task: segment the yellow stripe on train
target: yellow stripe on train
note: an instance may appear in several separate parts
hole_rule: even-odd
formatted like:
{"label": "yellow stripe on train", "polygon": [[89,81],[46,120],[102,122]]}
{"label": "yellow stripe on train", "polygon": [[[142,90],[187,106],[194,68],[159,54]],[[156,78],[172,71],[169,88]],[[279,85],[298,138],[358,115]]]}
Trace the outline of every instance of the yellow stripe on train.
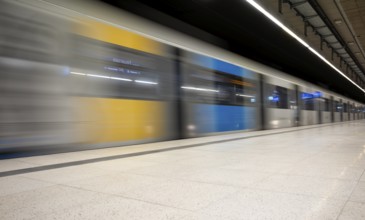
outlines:
{"label": "yellow stripe on train", "polygon": [[76,97],[75,101],[80,107],[78,110],[78,117],[80,121],[78,129],[79,137],[83,142],[94,143],[104,143],[153,139],[163,138],[167,131],[166,124],[163,119],[166,112],[166,103],[156,101],[136,100],[101,98],[96,98]]}
{"label": "yellow stripe on train", "polygon": [[77,32],[81,35],[90,38],[110,43],[141,51],[153,54],[160,55],[164,55],[166,52],[166,46],[158,42],[129,31],[125,30],[109,24],[104,23],[94,20],[87,20],[83,19],[82,25],[78,28]]}

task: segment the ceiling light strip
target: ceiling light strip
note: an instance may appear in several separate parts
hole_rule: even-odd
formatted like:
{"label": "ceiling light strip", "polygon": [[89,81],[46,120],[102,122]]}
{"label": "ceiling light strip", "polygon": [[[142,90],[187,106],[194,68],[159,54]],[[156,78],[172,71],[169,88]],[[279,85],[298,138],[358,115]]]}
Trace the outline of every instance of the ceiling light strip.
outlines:
{"label": "ceiling light strip", "polygon": [[306,47],[313,53],[335,70],[358,88],[365,93],[365,90],[358,85],[352,80],[338,69],[331,63],[314,49],[311,47],[302,39],[272,15],[268,12],[266,10],[253,0],[245,0],[252,6],[263,14],[273,22],[277,25],[294,38],[304,46]]}

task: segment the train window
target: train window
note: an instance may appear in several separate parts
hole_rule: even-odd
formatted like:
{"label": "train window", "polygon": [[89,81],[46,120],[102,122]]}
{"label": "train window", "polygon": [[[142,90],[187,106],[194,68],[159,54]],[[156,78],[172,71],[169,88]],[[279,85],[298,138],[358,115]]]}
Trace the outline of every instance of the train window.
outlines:
{"label": "train window", "polygon": [[301,101],[302,99],[301,105],[302,103],[301,108],[303,110],[307,110],[314,111],[315,109],[315,99],[313,95],[308,93],[302,92],[301,95]]}
{"label": "train window", "polygon": [[325,98],[321,99],[323,100],[323,109],[321,110],[329,112],[330,110],[330,104],[329,99]]}
{"label": "train window", "polygon": [[256,85],[251,81],[238,76],[190,65],[183,64],[183,81],[181,87],[183,94],[183,99],[187,101],[194,102],[211,104],[234,105],[240,105],[253,106],[256,102]]}
{"label": "train window", "polygon": [[[288,109],[289,107],[289,90],[286,88],[270,84],[266,84],[265,94],[266,102],[267,107],[271,108],[275,108]],[[295,100],[295,94],[294,95],[293,100]]]}
{"label": "train window", "polygon": [[348,112],[348,104],[347,103],[343,103],[343,112]]}
{"label": "train window", "polygon": [[342,108],[342,104],[338,101],[334,101],[334,112],[341,112]]}
{"label": "train window", "polygon": [[315,101],[314,99],[310,99],[308,100],[304,100],[303,103],[303,110],[310,110],[314,111],[315,109]]}
{"label": "train window", "polygon": [[75,50],[73,68],[70,72],[72,93],[80,95],[89,95],[93,96],[142,99],[165,99],[172,96],[173,92],[172,73],[173,65],[171,60],[154,55],[137,51],[111,44],[81,37],[77,37],[76,40],[78,43]]}
{"label": "train window", "polygon": [[354,106],[350,104],[349,105],[349,109],[347,110],[351,113],[354,112]]}

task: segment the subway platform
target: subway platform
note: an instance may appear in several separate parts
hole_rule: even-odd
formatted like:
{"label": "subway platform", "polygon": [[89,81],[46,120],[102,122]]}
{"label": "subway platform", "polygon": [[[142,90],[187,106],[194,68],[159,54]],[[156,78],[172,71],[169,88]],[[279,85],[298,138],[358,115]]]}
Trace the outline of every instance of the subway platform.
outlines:
{"label": "subway platform", "polygon": [[365,120],[342,123],[240,133],[130,146],[0,160],[0,207],[1,219],[158,219],[228,219],[365,219]]}

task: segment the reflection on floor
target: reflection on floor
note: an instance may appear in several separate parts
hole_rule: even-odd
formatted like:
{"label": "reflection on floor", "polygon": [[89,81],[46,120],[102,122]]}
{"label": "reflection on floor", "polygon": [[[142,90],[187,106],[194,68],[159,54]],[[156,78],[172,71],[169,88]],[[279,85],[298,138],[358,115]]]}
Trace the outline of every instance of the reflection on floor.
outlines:
{"label": "reflection on floor", "polygon": [[[304,130],[292,129],[292,132],[269,135],[163,152],[52,169],[6,176],[0,178],[0,207],[1,219],[168,219],[329,219],[365,219],[365,141],[364,137],[365,121],[356,121],[327,126],[313,127]],[[240,137],[257,134],[268,134],[268,130],[241,134],[233,134],[220,137],[210,137],[134,146],[4,160],[0,161],[0,172],[60,163],[139,152],[144,150],[161,149],[189,144]]]}

